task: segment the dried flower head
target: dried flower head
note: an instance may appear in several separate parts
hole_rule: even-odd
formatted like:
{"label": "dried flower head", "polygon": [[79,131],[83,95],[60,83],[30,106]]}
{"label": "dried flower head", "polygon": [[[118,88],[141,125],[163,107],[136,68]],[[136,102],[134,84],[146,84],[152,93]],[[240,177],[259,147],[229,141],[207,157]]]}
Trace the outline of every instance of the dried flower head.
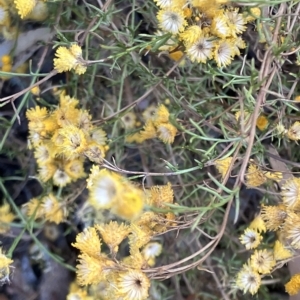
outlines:
{"label": "dried flower head", "polygon": [[249,264],[244,264],[243,268],[240,271],[237,275],[236,282],[237,287],[242,290],[243,290],[244,294],[249,291],[253,296],[258,290],[261,284],[261,278],[258,272],[255,271]]}
{"label": "dried flower head", "polygon": [[296,249],[300,249],[300,216],[297,214],[293,212],[289,212],[287,218],[286,218],[283,230],[285,234],[284,237],[289,241],[291,246]]}
{"label": "dried flower head", "polygon": [[267,178],[259,167],[253,163],[250,162],[246,176],[246,180],[247,186],[252,187],[260,186],[261,185],[266,182]]}
{"label": "dried flower head", "polygon": [[252,229],[248,228],[246,228],[243,235],[241,235],[240,240],[242,244],[244,244],[247,250],[257,248],[257,247],[260,243],[263,237],[256,231]]}
{"label": "dried flower head", "polygon": [[50,193],[50,194],[42,198],[42,208],[45,219],[51,222],[53,222],[57,224],[61,223],[63,221],[67,214],[67,212],[65,208],[58,200],[54,195]]}
{"label": "dried flower head", "polygon": [[97,168],[92,171],[88,180],[88,188],[90,192],[88,200],[92,206],[93,206],[97,209],[104,209],[111,208],[118,197],[122,197],[122,191],[123,189],[121,181],[122,181],[122,177],[116,173],[111,172],[104,169],[97,172]]}
{"label": "dried flower head", "polygon": [[283,202],[289,209],[293,209],[294,210],[300,208],[300,178],[293,177],[290,179],[288,179],[282,187],[282,189],[281,193]]}
{"label": "dried flower head", "polygon": [[300,139],[300,122],[296,121],[298,122],[296,122],[290,127],[286,133],[285,133],[288,138],[292,140],[295,140],[296,141]]}
{"label": "dried flower head", "polygon": [[187,55],[193,63],[195,61],[199,63],[206,63],[207,60],[212,58],[213,54],[213,50],[215,45],[215,42],[211,40],[207,37],[201,36],[197,41],[192,44],[190,44],[188,48],[186,50]]}
{"label": "dried flower head", "polygon": [[256,271],[259,273],[263,274],[267,274],[271,272],[273,267],[275,266],[276,262],[274,258],[273,252],[265,249],[263,250],[255,250],[254,254],[251,256],[250,260],[250,264],[254,271]]}
{"label": "dried flower head", "polygon": [[162,246],[160,243],[154,242],[150,242],[152,243],[148,243],[143,249],[142,252],[141,252],[144,258],[147,262],[149,266],[153,266],[155,263],[155,257],[159,256],[161,254],[162,250]]}
{"label": "dried flower head", "polygon": [[150,286],[150,281],[148,278],[142,271],[133,269],[119,274],[117,282],[118,294],[119,297],[122,297],[122,299],[131,300],[146,300],[148,296],[148,290]]}
{"label": "dried flower head", "polygon": [[12,265],[13,261],[5,255],[2,250],[2,248],[0,248],[0,284],[2,284],[2,285],[9,282],[10,268],[9,268],[11,263]]}
{"label": "dried flower head", "polygon": [[173,33],[171,34],[176,34],[184,30],[184,29],[187,24],[186,20],[185,19],[184,12],[182,9],[175,7],[165,7],[162,9],[158,11],[157,18],[159,23],[158,25],[163,31]]}
{"label": "dried flower head", "polygon": [[274,206],[270,206],[262,205],[261,212],[261,216],[264,222],[267,229],[271,231],[275,231],[279,228],[283,226],[284,223],[287,216],[286,207],[283,205]]}
{"label": "dried flower head", "polygon": [[177,131],[176,127],[171,124],[167,123],[161,123],[163,124],[159,124],[156,129],[157,129],[157,137],[165,143],[168,144],[172,144],[174,141]]}

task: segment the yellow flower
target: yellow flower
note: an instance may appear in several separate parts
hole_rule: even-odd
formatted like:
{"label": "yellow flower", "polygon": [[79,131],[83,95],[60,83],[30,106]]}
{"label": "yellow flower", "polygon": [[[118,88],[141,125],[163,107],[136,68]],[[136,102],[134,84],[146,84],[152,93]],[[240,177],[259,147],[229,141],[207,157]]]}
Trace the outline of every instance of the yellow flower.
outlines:
{"label": "yellow flower", "polygon": [[275,181],[280,182],[283,177],[282,173],[280,172],[265,172],[264,174],[267,178]]}
{"label": "yellow flower", "polygon": [[46,109],[45,107],[41,108],[40,106],[34,106],[36,107],[27,110],[26,112],[26,116],[29,121],[43,121],[48,115],[47,107]]}
{"label": "yellow flower", "polygon": [[150,285],[150,281],[148,278],[142,271],[138,270],[128,270],[130,271],[123,272],[119,274],[117,283],[118,297],[121,297],[122,299],[131,300],[146,300],[148,297],[148,292]]}
{"label": "yellow flower", "polygon": [[92,162],[94,162],[100,164],[102,163],[106,152],[109,147],[107,146],[102,146],[94,142],[91,142],[89,141],[88,145],[85,150],[83,154]]}
{"label": "yellow flower", "polygon": [[14,0],[14,3],[18,11],[19,16],[20,14],[21,19],[23,19],[33,10],[35,6],[37,1],[35,0]]}
{"label": "yellow flower", "polygon": [[129,112],[127,113],[123,116],[121,118],[122,124],[125,129],[133,129],[135,127],[136,121],[136,116],[134,112]]}
{"label": "yellow flower", "polygon": [[110,271],[116,265],[113,261],[107,258],[103,255],[99,258],[92,257],[84,253],[78,256],[79,263],[76,267],[77,280],[80,285],[98,284],[103,280],[105,280]]}
{"label": "yellow flower", "polygon": [[44,216],[46,220],[58,224],[62,222],[66,216],[66,212],[65,208],[61,205],[57,199],[53,194],[50,194],[42,198],[42,207]]}
{"label": "yellow flower", "polygon": [[251,266],[253,269],[255,271],[262,274],[267,274],[271,272],[273,267],[275,266],[276,262],[274,258],[273,252],[265,249],[263,250],[255,250],[254,254],[252,256],[251,254],[250,262]]}
{"label": "yellow flower", "polygon": [[56,110],[53,115],[56,119],[58,125],[62,127],[63,127],[76,124],[79,116],[80,111],[74,107],[61,106],[60,108],[56,109]]}
{"label": "yellow flower", "polygon": [[220,41],[217,41],[215,44],[215,48],[213,52],[213,57],[216,62],[218,67],[224,67],[230,64],[233,59],[234,52],[235,50],[230,39],[224,39]]}
{"label": "yellow flower", "polygon": [[257,215],[251,223],[250,222],[249,228],[257,231],[258,232],[266,232],[267,229],[264,221],[262,218],[261,214]]}
{"label": "yellow flower", "polygon": [[237,275],[236,282],[237,287],[242,290],[243,290],[244,294],[249,291],[253,296],[258,290],[261,284],[261,278],[258,272],[257,272],[248,264],[244,264],[243,268],[241,270]]}
{"label": "yellow flower", "polygon": [[97,169],[94,169],[94,172],[90,175],[88,188],[90,192],[88,200],[91,205],[97,209],[106,209],[111,208],[116,200],[123,197],[123,187],[121,181],[122,181],[122,177],[116,173],[111,172],[104,169],[97,172]]}
{"label": "yellow flower", "polygon": [[243,16],[243,15],[238,13],[238,9],[227,9],[224,13],[224,14],[227,19],[228,24],[231,30],[231,35],[235,37],[236,35],[241,33],[246,30],[246,22]]}
{"label": "yellow flower", "polygon": [[57,168],[53,175],[53,184],[57,186],[63,187],[72,182],[72,179],[67,173],[64,169],[64,166],[61,166]]}
{"label": "yellow flower", "polygon": [[285,288],[287,293],[292,296],[293,295],[297,295],[299,293],[300,289],[300,274],[296,274],[294,275],[293,275],[289,282],[286,285],[285,283]]}
{"label": "yellow flower", "polygon": [[160,104],[155,112],[154,116],[153,117],[153,122],[155,126],[157,126],[163,123],[168,123],[169,121],[169,112],[167,108],[164,104]]}
{"label": "yellow flower", "polygon": [[296,122],[288,129],[289,130],[285,133],[286,135],[289,139],[294,140],[296,141],[300,139],[300,122]]}
{"label": "yellow flower", "polygon": [[41,166],[46,163],[50,162],[51,158],[52,158],[51,155],[50,149],[51,149],[48,144],[44,143],[38,146],[37,146],[34,152],[34,156],[39,166]]}
{"label": "yellow flower", "polygon": [[23,205],[23,207],[25,210],[26,215],[30,218],[32,218],[32,216],[34,220],[41,218],[43,215],[43,209],[40,200],[36,198],[32,198],[30,201]]}
{"label": "yellow flower", "polygon": [[10,223],[15,219],[15,215],[11,212],[10,207],[11,206],[7,203],[5,203],[1,206],[0,207],[0,234],[2,234],[8,231],[10,227],[9,223]]}
{"label": "yellow flower", "polygon": [[163,123],[156,126],[157,133],[157,137],[164,142],[164,143],[169,144],[173,143],[177,132],[177,128],[171,124],[167,123]]}
{"label": "yellow flower", "polygon": [[28,19],[40,22],[44,21],[48,16],[49,15],[49,11],[46,3],[43,2],[45,1],[37,1],[36,4],[31,12],[25,16],[25,19]]}
{"label": "yellow flower", "polygon": [[300,217],[298,214],[291,212],[289,212],[284,224],[284,229],[283,227],[284,233],[284,237],[289,241],[291,246],[296,249],[300,249]]}
{"label": "yellow flower", "polygon": [[137,225],[133,223],[132,222],[130,226],[131,228],[131,233],[129,236],[129,243],[130,247],[136,248],[138,249],[146,245],[150,240],[152,236],[150,231]]}
{"label": "yellow flower", "polygon": [[[4,55],[1,57],[1,61],[3,65],[10,65],[12,64],[12,60],[10,55]],[[1,14],[1,9],[0,12]],[[0,22],[1,24],[1,20]]]}
{"label": "yellow flower", "polygon": [[276,261],[280,260],[284,260],[292,257],[293,255],[293,253],[286,248],[285,249],[284,245],[278,240],[275,241],[273,252],[274,250],[274,258]]}
{"label": "yellow flower", "polygon": [[150,120],[153,121],[155,117],[157,109],[159,108],[155,107],[157,106],[151,105],[147,107],[142,114],[143,118],[145,121],[146,122]]}
{"label": "yellow flower", "polygon": [[270,206],[262,205],[261,212],[261,216],[264,222],[267,229],[271,231],[275,231],[283,225],[288,214],[287,214],[285,206],[281,205],[275,206]]}
{"label": "yellow flower", "polygon": [[149,266],[153,266],[155,263],[155,257],[159,256],[161,254],[162,250],[162,246],[161,244],[156,242],[151,242],[153,243],[149,243],[143,248],[142,252],[141,252],[144,258],[147,262]]}
{"label": "yellow flower", "polygon": [[74,292],[69,292],[69,294],[67,296],[66,300],[92,300],[95,298],[87,296],[87,291],[83,290],[78,290]]}
{"label": "yellow flower", "polygon": [[247,22],[251,22],[253,21],[261,16],[261,11],[259,7],[251,7],[249,10],[249,12],[246,12],[244,15],[246,23]]}
{"label": "yellow flower", "polygon": [[82,108],[79,112],[78,118],[75,125],[80,129],[88,133],[92,128],[93,130],[93,124],[91,122],[92,117],[87,110],[82,110]]}
{"label": "yellow flower", "polygon": [[62,154],[64,154],[67,158],[68,159],[74,159],[79,157],[86,149],[88,145],[86,135],[84,131],[80,129],[73,125],[69,125],[62,128],[58,130],[58,134],[63,138],[63,143],[59,145],[57,145],[60,149]]}
{"label": "yellow flower", "polygon": [[112,206],[112,213],[113,213],[126,220],[133,220],[137,218],[142,212],[144,205],[144,192],[141,190],[130,185],[130,183],[124,183],[125,186],[123,187],[122,191],[116,199]]}
{"label": "yellow flower", "polygon": [[242,244],[244,244],[247,250],[257,248],[263,238],[258,232],[252,229],[248,228],[246,228],[243,235],[241,235],[240,240]]}
{"label": "yellow flower", "polygon": [[74,109],[75,109],[78,104],[79,104],[79,100],[73,97],[71,97],[68,95],[66,95],[66,91],[64,89],[62,92],[61,90],[59,97],[60,95],[60,101],[59,99],[60,106],[61,108]]}
{"label": "yellow flower", "polygon": [[141,141],[143,141],[149,139],[155,138],[157,134],[156,133],[156,129],[152,121],[150,119],[145,125],[143,129],[140,133],[140,137]]}
{"label": "yellow flower", "polygon": [[84,160],[80,159],[74,159],[76,160],[67,161],[64,166],[65,169],[64,170],[67,175],[73,180],[75,180],[86,176],[86,174],[84,171]]}
{"label": "yellow flower", "polygon": [[91,227],[87,228],[86,227],[82,233],[77,234],[76,239],[76,243],[72,243],[72,246],[78,249],[87,255],[97,258],[99,258],[101,254],[101,242],[99,237],[95,228]]}
{"label": "yellow flower", "polygon": [[180,33],[179,37],[184,43],[189,45],[194,43],[200,38],[202,34],[202,30],[200,26],[196,25],[191,25],[193,26],[189,26],[184,32]]}
{"label": "yellow flower", "polygon": [[294,99],[294,101],[299,102],[300,102],[300,95],[297,95]]}
{"label": "yellow flower", "polygon": [[160,9],[157,15],[158,22],[159,22],[158,26],[164,31],[169,32],[173,34],[176,34],[184,30],[184,29],[187,24],[186,20],[185,19],[184,12],[182,9],[175,7],[167,7]]}
{"label": "yellow flower", "polygon": [[80,75],[85,73],[87,68],[85,62],[82,57],[82,51],[79,45],[73,44],[69,49],[65,47],[59,46],[55,54],[57,58],[54,59],[54,68],[60,73],[64,72],[69,71],[74,68],[76,74]]}
{"label": "yellow flower", "polygon": [[224,39],[229,36],[230,36],[230,29],[227,23],[227,20],[223,13],[218,13],[212,20],[211,29],[211,33],[222,39]]}
{"label": "yellow flower", "polygon": [[224,178],[228,170],[232,160],[232,157],[228,157],[223,159],[218,159],[215,161],[215,165],[218,171],[222,176],[222,178]]}
{"label": "yellow flower", "polygon": [[267,128],[269,123],[267,118],[263,115],[261,115],[257,118],[256,123],[256,127],[257,125],[258,129],[262,131],[266,129]]}
{"label": "yellow flower", "polygon": [[152,186],[150,190],[150,197],[148,197],[147,202],[150,205],[161,208],[166,208],[165,203],[173,203],[174,194],[173,191],[172,186],[169,182],[167,185],[157,186]]}
{"label": "yellow flower", "polygon": [[192,62],[205,63],[206,63],[207,60],[212,58],[213,54],[213,50],[215,45],[214,41],[207,37],[202,36],[195,42],[189,45],[187,49],[186,50],[187,56],[189,57]]}
{"label": "yellow flower", "polygon": [[40,95],[40,90],[39,86],[34,86],[36,87],[33,87],[30,91],[33,95],[38,96]]}
{"label": "yellow flower", "polygon": [[0,282],[2,285],[9,282],[10,269],[9,267],[13,262],[13,260],[9,259],[3,252],[1,247],[0,250]]}
{"label": "yellow flower", "polygon": [[126,267],[124,268],[137,269],[143,269],[147,267],[148,267],[148,265],[140,251],[136,246],[130,245],[130,255],[122,259],[122,266]]}
{"label": "yellow flower", "polygon": [[99,128],[98,128],[94,130],[93,130],[91,134],[91,139],[99,145],[102,146],[104,146],[106,143],[107,142],[106,133],[103,129]]}
{"label": "yellow flower", "polygon": [[281,195],[282,197],[283,203],[289,208],[294,210],[300,208],[300,178],[292,177],[293,178],[287,180],[282,187]]}
{"label": "yellow flower", "polygon": [[110,221],[110,223],[106,224],[99,224],[95,225],[96,231],[97,229],[100,233],[104,242],[108,245],[111,251],[115,253],[118,252],[118,247],[121,242],[127,237],[130,232],[130,230],[129,226],[124,224],[124,223],[119,224],[115,221]]}
{"label": "yellow flower", "polygon": [[[169,52],[169,56],[172,60],[177,61],[178,61],[184,56],[184,52],[180,50],[176,51],[170,50]],[[185,65],[185,59],[183,59],[179,64],[180,68],[181,67]]]}
{"label": "yellow flower", "polygon": [[252,187],[260,186],[261,185],[266,182],[267,179],[264,174],[259,168],[259,167],[252,163],[250,163],[248,169],[248,171],[246,175],[246,182],[247,186]]}

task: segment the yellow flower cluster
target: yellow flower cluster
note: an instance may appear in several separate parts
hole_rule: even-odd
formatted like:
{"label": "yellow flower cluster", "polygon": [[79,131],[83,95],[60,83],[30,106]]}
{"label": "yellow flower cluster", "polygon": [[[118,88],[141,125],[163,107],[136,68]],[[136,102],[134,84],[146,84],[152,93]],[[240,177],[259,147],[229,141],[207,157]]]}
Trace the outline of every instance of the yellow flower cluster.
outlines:
{"label": "yellow flower cluster", "polygon": [[15,218],[15,216],[11,211],[9,204],[6,203],[1,206],[0,207],[0,234],[6,233],[9,229],[10,228],[10,224]]}
{"label": "yellow flower cluster", "polygon": [[29,218],[36,220],[44,220],[58,224],[64,221],[68,213],[65,204],[51,193],[41,199],[36,198],[32,198],[30,201],[23,205],[23,210]]}
{"label": "yellow flower cluster", "polygon": [[149,115],[147,109],[143,115],[146,121],[144,128],[139,132],[131,135],[126,138],[127,143],[134,142],[141,143],[149,139],[157,138],[164,142],[164,143],[169,144],[173,143],[177,132],[177,128],[169,122],[169,117],[170,115],[168,110],[165,105],[161,104],[160,106],[153,111],[151,106],[150,110],[154,113]]}
{"label": "yellow flower cluster", "polygon": [[143,209],[145,200],[145,193],[120,175],[109,171],[105,169],[100,170],[99,166],[94,165],[91,170],[88,180],[88,185],[89,195],[88,202],[96,209],[110,209],[111,212],[126,220],[132,220],[137,218],[141,213]]}
{"label": "yellow flower cluster", "polygon": [[[185,53],[192,62],[205,63],[209,60],[213,59],[219,68],[230,64],[234,56],[240,54],[240,50],[246,47],[241,35],[246,29],[246,23],[252,21],[260,16],[260,9],[255,7],[250,9],[249,13],[243,14],[239,13],[239,9],[231,6],[226,1],[214,0],[154,0],[160,9],[157,14],[158,26],[162,31],[158,34],[171,33],[172,37],[168,42],[159,49],[173,54],[176,52],[175,59],[180,58]],[[181,51],[182,55],[177,52]]]}
{"label": "yellow flower cluster", "polygon": [[[251,161],[250,161],[247,172],[246,177],[246,183],[248,187],[255,187],[259,186],[263,184],[269,179],[269,180],[280,181],[282,178],[282,173],[278,172],[262,171],[259,166],[258,166]],[[227,157],[229,158],[221,159],[217,159],[214,163],[218,171],[222,176],[222,178],[224,178],[228,171],[231,164],[232,158],[233,157]]]}
{"label": "yellow flower cluster", "polygon": [[[285,182],[281,189],[281,197],[282,201],[276,206],[264,205],[262,206],[260,215],[253,221],[240,238],[241,243],[245,245],[246,249],[253,249],[259,246],[263,238],[260,233],[267,231],[276,231],[278,238],[275,242],[274,246],[272,250],[255,250],[255,252],[251,257],[246,267],[241,270],[237,276],[237,286],[246,292],[249,291],[253,294],[256,293],[260,285],[260,280],[253,281],[251,286],[251,282],[245,280],[246,273],[250,276],[249,266],[252,273],[257,272],[256,276],[263,274],[268,274],[272,272],[276,262],[289,259],[296,255],[298,249],[300,249],[300,216],[299,212],[300,206],[300,179],[292,177]],[[300,290],[300,286],[298,277],[293,277],[290,282],[286,285],[286,291],[292,296]]]}
{"label": "yellow flower cluster", "polygon": [[[10,56],[8,55],[3,55],[1,58],[1,71],[6,72],[11,72],[12,68],[12,61]],[[1,79],[5,80],[10,78],[10,76],[1,76]]]}
{"label": "yellow flower cluster", "polygon": [[13,262],[13,260],[9,259],[3,252],[1,247],[0,250],[0,271],[1,269],[0,276],[0,284],[2,285],[9,282],[10,268],[9,268],[10,266]]}
{"label": "yellow flower cluster", "polygon": [[60,96],[60,105],[53,111],[48,111],[47,108],[38,106],[27,110],[26,115],[29,122],[29,146],[34,149],[34,153],[39,169],[39,177],[42,182],[46,182],[51,179],[54,185],[63,187],[69,183],[85,176],[83,164],[85,156],[93,162],[101,163],[108,148],[106,141],[106,133],[100,128],[96,128],[91,121],[91,115],[85,110],[76,108],[79,102],[78,100],[62,93]]}
{"label": "yellow flower cluster", "polygon": [[[97,296],[104,300],[113,299],[142,300],[147,299],[150,282],[142,270],[155,264],[155,258],[162,252],[162,245],[156,242],[150,242],[152,237],[158,234],[165,232],[170,226],[174,225],[175,215],[171,213],[157,213],[150,211],[146,211],[134,219],[128,224],[112,221],[106,224],[97,224],[92,227],[88,227],[82,232],[77,235],[76,240],[72,245],[80,251],[77,268],[77,281],[81,286],[91,285],[101,287],[97,292]],[[110,203],[119,201],[123,201],[117,193],[112,192],[114,188],[109,191],[104,189],[105,184],[111,187],[115,184],[116,189],[121,188],[125,189],[124,185],[130,184],[116,175],[105,170],[98,170],[93,167],[92,174],[88,181],[88,187],[99,189],[98,192],[99,201],[107,207],[109,205],[106,200],[109,195],[114,197],[119,196],[119,199],[114,198]],[[145,197],[145,203],[149,206],[157,208],[166,209],[168,203],[173,203],[173,191],[170,184],[162,186],[155,186],[148,190]],[[125,242],[129,245],[129,256],[121,258],[118,252],[120,243]],[[88,295],[85,290],[77,288],[70,289],[70,294],[79,293],[91,296],[93,289],[89,289]],[[102,249],[109,248],[109,254],[105,253]],[[99,184],[99,179],[103,180],[102,184]],[[102,247],[103,242],[107,247]],[[122,191],[126,194],[126,189]]]}
{"label": "yellow flower cluster", "polygon": [[70,48],[67,48],[62,46],[58,47],[58,48],[55,54],[57,58],[54,58],[54,67],[59,73],[69,71],[74,68],[76,74],[80,75],[85,73],[87,68],[86,63],[83,59],[82,56],[82,49],[77,44],[73,44]]}
{"label": "yellow flower cluster", "polygon": [[14,3],[19,15],[20,15],[21,19],[30,19],[38,21],[42,21],[46,19],[48,15],[48,9],[45,3],[43,3],[47,1],[45,0],[14,0]]}

